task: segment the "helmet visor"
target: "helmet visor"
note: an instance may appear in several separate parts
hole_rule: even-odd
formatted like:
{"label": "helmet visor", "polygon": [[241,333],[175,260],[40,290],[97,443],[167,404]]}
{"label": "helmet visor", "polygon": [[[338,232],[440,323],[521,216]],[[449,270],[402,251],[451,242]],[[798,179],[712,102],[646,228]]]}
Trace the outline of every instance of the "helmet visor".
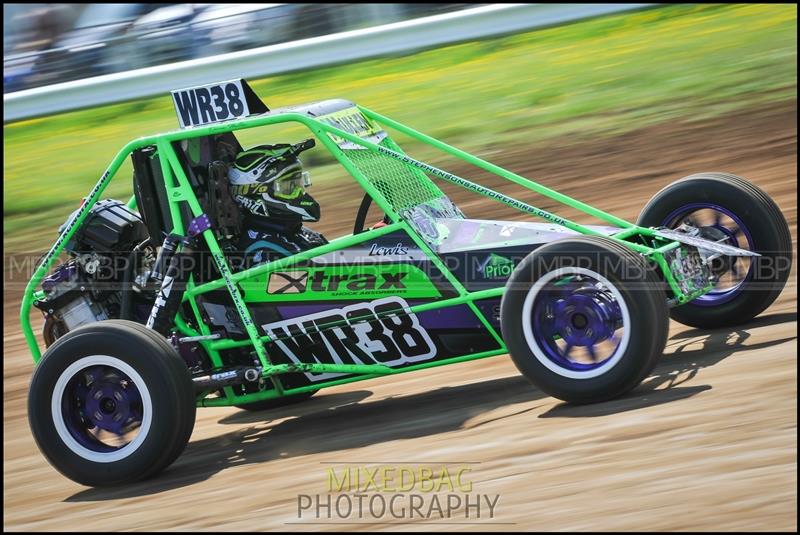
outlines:
{"label": "helmet visor", "polygon": [[278,179],[275,183],[275,195],[284,198],[295,198],[303,194],[305,190],[305,188],[311,186],[311,181],[309,173],[304,171],[305,172],[297,173],[287,177]]}

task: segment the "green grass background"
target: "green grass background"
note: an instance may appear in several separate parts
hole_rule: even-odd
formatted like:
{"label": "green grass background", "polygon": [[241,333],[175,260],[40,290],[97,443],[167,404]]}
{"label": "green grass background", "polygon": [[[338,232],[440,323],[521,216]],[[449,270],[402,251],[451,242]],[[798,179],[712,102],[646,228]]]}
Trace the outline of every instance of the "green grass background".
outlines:
{"label": "green grass background", "polygon": [[[402,56],[288,74],[250,81],[256,92],[272,107],[343,96],[459,147],[472,150],[500,143],[531,143],[566,134],[585,136],[607,135],[674,118],[703,118],[770,101],[796,99],[797,59],[797,5],[678,5],[612,16],[512,36],[455,45]],[[130,139],[178,127],[169,95],[154,97],[4,125],[4,245],[7,250],[22,251],[43,247],[54,240],[54,231],[97,180],[116,152]],[[131,181],[119,177],[103,196],[124,198],[131,193]],[[314,175],[318,181],[334,175],[331,161],[316,155]],[[244,144],[284,141],[278,137],[265,139],[263,130],[260,137],[244,138]],[[130,176],[130,168],[122,168],[123,176]]]}

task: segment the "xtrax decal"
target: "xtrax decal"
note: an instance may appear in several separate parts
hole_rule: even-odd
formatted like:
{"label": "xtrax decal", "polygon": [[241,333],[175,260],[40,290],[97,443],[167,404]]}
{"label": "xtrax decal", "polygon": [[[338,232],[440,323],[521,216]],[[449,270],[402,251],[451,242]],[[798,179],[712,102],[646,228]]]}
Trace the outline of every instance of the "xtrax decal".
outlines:
{"label": "xtrax decal", "polygon": [[290,272],[275,272],[270,275],[267,291],[271,294],[298,293],[303,293],[306,289],[308,278],[308,271],[292,271]]}
{"label": "xtrax decal", "polygon": [[[436,357],[437,349],[432,339],[415,314],[410,314],[407,302],[400,297],[386,297],[366,303],[359,303],[287,320],[262,325],[266,334],[272,338],[270,353],[280,361],[299,363],[358,364],[379,364],[394,367],[430,360]],[[305,373],[306,377],[314,383],[343,375],[330,373],[318,374]],[[339,326],[322,330],[326,326],[335,324]]]}
{"label": "xtrax decal", "polygon": [[292,301],[315,301],[329,299],[360,299],[390,295],[408,298],[440,298],[441,294],[428,275],[420,268],[410,264],[369,264],[356,266],[342,265],[288,269],[269,273],[265,278],[256,278],[242,282],[246,300],[250,302]]}
{"label": "xtrax decal", "polygon": [[260,273],[239,281],[246,303],[324,302],[373,299],[388,296],[397,296],[406,299],[438,299],[458,296],[458,292],[441,272],[405,231],[396,231],[383,236],[376,237],[340,250],[328,252],[269,273]]}
{"label": "xtrax decal", "polygon": [[405,291],[409,289],[404,280],[410,273],[401,271],[393,272],[386,271],[374,273],[342,273],[337,270],[323,269],[316,270],[306,271],[274,272],[270,274],[267,290],[269,294],[303,293],[307,291],[315,294],[326,293],[333,294],[339,297],[350,295],[359,295],[363,293],[396,293]]}

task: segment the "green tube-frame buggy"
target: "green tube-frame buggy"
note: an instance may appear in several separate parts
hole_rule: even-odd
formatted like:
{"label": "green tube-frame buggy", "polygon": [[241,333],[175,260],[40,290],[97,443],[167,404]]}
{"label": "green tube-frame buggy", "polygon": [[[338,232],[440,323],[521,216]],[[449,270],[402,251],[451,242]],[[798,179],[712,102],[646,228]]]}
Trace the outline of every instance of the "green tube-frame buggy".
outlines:
{"label": "green tube-frame buggy", "polygon": [[[622,395],[637,386],[654,367],[666,343],[669,317],[697,327],[715,327],[748,321],[774,301],[787,279],[791,263],[790,231],[778,208],[762,191],[736,176],[709,172],[679,180],[655,195],[635,225],[425,135],[387,117],[344,100],[329,100],[133,140],[119,152],[43,259],[26,288],[21,311],[21,327],[37,365],[29,394],[29,420],[38,445],[52,464],[70,479],[91,486],[127,483],[156,474],[180,455],[192,432],[196,406],[236,406],[257,410],[307,398],[323,387],[509,353],[520,371],[545,392],[572,403],[598,402]],[[366,196],[353,233],[285,258],[239,271],[232,268],[215,205],[197,181],[184,149],[196,140],[216,140],[240,130],[286,123],[302,124],[363,189]],[[168,234],[182,256],[211,258],[208,269],[190,270],[171,293],[164,276],[152,296],[152,313],[167,311],[167,328],[149,328],[130,314],[108,313],[97,321],[45,333],[49,346],[43,357],[28,318],[32,304],[42,309],[48,322],[59,321],[59,311],[46,307],[58,279],[49,274],[63,250],[70,252],[110,181],[130,155],[148,164],[160,199],[144,207],[145,194],[132,197],[124,211],[140,210],[157,251]],[[414,159],[403,152],[386,131],[398,132],[483,170],[603,221],[607,226],[582,225]],[[468,219],[435,184],[440,179],[519,210],[544,222],[506,222]],[[371,200],[385,213],[385,225],[364,230],[364,215]],[[163,235],[153,236],[153,220],[161,221]],[[126,278],[118,291],[131,293],[132,279]]]}

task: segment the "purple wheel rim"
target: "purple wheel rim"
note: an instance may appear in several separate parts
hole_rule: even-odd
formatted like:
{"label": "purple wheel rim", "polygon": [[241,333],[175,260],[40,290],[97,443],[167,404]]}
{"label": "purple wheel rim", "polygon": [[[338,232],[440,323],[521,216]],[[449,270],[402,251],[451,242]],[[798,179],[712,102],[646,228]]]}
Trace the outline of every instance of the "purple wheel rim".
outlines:
{"label": "purple wheel rim", "polygon": [[625,328],[619,304],[598,280],[586,275],[574,275],[547,283],[536,296],[532,309],[532,331],[536,342],[547,358],[560,367],[571,371],[582,372],[593,370],[605,364],[619,351],[622,338],[620,330]]}
{"label": "purple wheel rim", "polygon": [[[755,245],[749,230],[739,217],[731,211],[718,205],[710,203],[690,203],[675,210],[665,217],[660,226],[671,228],[676,228],[682,221],[703,210],[710,210],[714,215],[713,224],[700,227],[710,227],[721,232],[727,237],[726,244],[745,249],[755,252]],[[731,265],[731,276],[738,276],[739,280],[729,287],[711,291],[706,294],[691,301],[693,305],[708,307],[718,306],[730,301],[742,292],[753,271],[753,261],[748,261],[747,269],[742,273],[740,264],[745,262],[742,257],[735,257]],[[725,216],[733,222],[724,224],[721,216]],[[740,232],[745,240],[736,238]]]}
{"label": "purple wheel rim", "polygon": [[72,377],[67,385],[61,400],[62,415],[68,431],[76,441],[84,447],[94,452],[107,453],[121,449],[133,440],[132,434],[141,426],[143,418],[143,407],[140,392],[136,386],[126,374],[112,366],[104,365],[95,365],[81,370]]}

